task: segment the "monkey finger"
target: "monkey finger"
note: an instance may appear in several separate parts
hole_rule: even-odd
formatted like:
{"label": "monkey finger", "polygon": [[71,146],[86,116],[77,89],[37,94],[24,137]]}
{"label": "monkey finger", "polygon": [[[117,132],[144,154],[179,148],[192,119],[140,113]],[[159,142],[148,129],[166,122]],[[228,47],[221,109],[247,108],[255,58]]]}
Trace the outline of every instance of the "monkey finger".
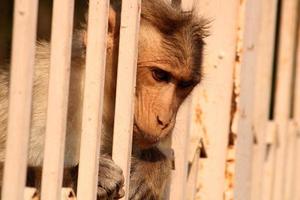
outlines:
{"label": "monkey finger", "polygon": [[118,192],[114,198],[115,199],[119,199],[125,196],[125,191],[122,187]]}
{"label": "monkey finger", "polygon": [[107,200],[108,196],[106,190],[104,188],[98,187],[97,192],[97,200]]}

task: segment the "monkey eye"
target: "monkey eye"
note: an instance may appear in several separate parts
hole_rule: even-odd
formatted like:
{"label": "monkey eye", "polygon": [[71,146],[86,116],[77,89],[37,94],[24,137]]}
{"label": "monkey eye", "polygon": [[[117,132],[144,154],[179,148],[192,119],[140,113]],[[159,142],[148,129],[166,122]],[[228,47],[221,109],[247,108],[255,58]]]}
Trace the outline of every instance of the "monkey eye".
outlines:
{"label": "monkey eye", "polygon": [[156,68],[155,68],[153,69],[152,70],[152,75],[155,80],[160,82],[164,81],[165,82],[169,82],[171,78],[171,77],[170,73],[160,69]]}
{"label": "monkey eye", "polygon": [[183,89],[188,88],[194,85],[195,84],[193,80],[189,80],[191,81],[181,81],[178,83],[178,87]]}

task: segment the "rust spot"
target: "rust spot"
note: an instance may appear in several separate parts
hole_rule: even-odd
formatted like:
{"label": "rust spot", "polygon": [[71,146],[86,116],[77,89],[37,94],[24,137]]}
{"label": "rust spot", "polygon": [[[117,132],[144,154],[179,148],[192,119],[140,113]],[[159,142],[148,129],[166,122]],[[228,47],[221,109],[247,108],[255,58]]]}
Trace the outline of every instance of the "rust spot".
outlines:
{"label": "rust spot", "polygon": [[208,102],[208,98],[207,91],[205,90],[203,90],[203,97],[206,102]]}
{"label": "rust spot", "polygon": [[236,142],[237,135],[231,131],[229,134],[228,146],[234,146],[235,144],[235,140]]}
{"label": "rust spot", "polygon": [[235,59],[236,62],[240,62],[240,55],[238,54],[236,54]]}
{"label": "rust spot", "polygon": [[203,143],[203,138],[201,138],[200,143],[201,144],[200,149],[200,153],[199,154],[200,158],[207,158],[208,156],[207,157],[207,152],[205,148],[204,141]]}
{"label": "rust spot", "polygon": [[36,199],[34,198],[38,199],[39,197],[39,195],[37,191],[35,191],[32,197],[32,199]]}
{"label": "rust spot", "polygon": [[22,16],[26,13],[22,11],[18,11],[18,14]]}
{"label": "rust spot", "polygon": [[195,110],[195,122],[201,124],[202,120],[202,117],[203,113],[201,109],[199,104],[197,104]]}
{"label": "rust spot", "polygon": [[76,196],[74,195],[73,192],[70,191],[68,195],[68,198],[72,198]]}
{"label": "rust spot", "polygon": [[246,118],[247,117],[246,112],[244,109],[242,111],[241,109],[240,116],[242,118]]}
{"label": "rust spot", "polygon": [[257,145],[258,143],[258,139],[256,131],[254,125],[252,125],[251,128],[253,136],[253,144]]}

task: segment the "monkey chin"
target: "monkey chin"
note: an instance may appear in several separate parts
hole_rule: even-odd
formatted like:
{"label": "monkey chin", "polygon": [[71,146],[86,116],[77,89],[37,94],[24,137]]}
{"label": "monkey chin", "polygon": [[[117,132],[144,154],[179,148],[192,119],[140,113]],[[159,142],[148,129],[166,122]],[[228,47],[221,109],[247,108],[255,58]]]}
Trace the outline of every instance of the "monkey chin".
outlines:
{"label": "monkey chin", "polygon": [[153,136],[152,134],[148,133],[147,133],[143,131],[135,124],[134,123],[133,132],[134,144],[138,146],[139,148],[144,149],[148,149],[158,145],[158,143],[166,137],[169,133],[157,135],[158,136]]}

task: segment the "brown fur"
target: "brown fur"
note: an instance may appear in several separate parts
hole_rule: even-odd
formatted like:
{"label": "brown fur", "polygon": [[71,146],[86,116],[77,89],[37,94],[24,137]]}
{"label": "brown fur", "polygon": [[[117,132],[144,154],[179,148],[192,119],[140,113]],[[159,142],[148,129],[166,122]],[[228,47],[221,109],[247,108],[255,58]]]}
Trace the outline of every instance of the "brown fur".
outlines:
{"label": "brown fur", "polygon": [[[130,199],[134,200],[143,199],[161,199],[170,171],[171,166],[169,158],[159,149],[159,143],[170,136],[174,126],[178,108],[194,87],[201,79],[201,68],[203,48],[204,43],[203,39],[206,35],[206,21],[197,17],[194,12],[183,12],[177,7],[172,7],[164,0],[142,0],[141,28],[140,29],[136,95],[135,100],[134,133],[130,190]],[[65,167],[77,166],[78,162],[80,135],[82,97],[85,51],[85,30],[76,30],[74,35],[73,46],[71,76],[65,160]],[[49,42],[41,42],[37,44],[36,69],[34,79],[32,122],[29,150],[29,166],[41,166],[43,157],[43,146],[45,126],[45,117],[47,101],[47,92],[49,57]],[[105,85],[103,124],[103,144],[100,151],[104,154],[111,154],[112,129],[113,124],[115,93],[117,70],[118,35],[119,13],[120,5],[114,1],[110,14],[107,54],[107,61]],[[6,67],[0,67],[0,161],[4,162],[4,156],[7,126],[8,88],[8,73]],[[121,183],[120,173],[113,163],[103,158],[100,162],[99,186],[105,190],[117,190]],[[165,81],[157,80],[157,70],[162,71],[168,75],[169,79]],[[108,188],[107,185],[112,185],[116,188]],[[114,180],[107,179],[108,177]]]}

